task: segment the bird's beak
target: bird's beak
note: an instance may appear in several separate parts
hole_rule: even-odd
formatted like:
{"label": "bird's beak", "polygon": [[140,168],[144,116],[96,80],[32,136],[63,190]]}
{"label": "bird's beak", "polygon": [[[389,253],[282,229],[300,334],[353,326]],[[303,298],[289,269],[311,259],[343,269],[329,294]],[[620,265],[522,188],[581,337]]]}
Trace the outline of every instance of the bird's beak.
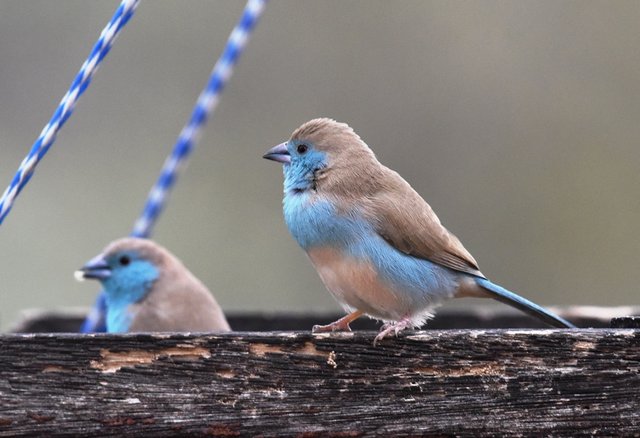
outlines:
{"label": "bird's beak", "polygon": [[111,269],[107,263],[102,255],[98,255],[85,264],[81,269],[75,271],[74,276],[77,281],[83,281],[86,279],[92,279],[105,280],[111,276]]}
{"label": "bird's beak", "polygon": [[271,160],[282,163],[287,163],[287,164],[291,162],[291,157],[288,151],[286,146],[287,142],[278,145],[274,147],[267,151],[263,156],[263,158]]}

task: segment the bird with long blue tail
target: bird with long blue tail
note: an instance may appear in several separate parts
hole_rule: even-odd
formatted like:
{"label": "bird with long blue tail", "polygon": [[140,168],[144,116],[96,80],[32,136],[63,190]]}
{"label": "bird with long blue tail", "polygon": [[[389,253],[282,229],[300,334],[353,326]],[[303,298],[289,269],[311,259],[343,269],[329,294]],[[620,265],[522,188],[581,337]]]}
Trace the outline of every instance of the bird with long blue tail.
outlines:
{"label": "bird with long blue tail", "polygon": [[408,328],[420,327],[433,315],[433,311],[447,299],[463,297],[492,298],[517,308],[555,327],[576,328],[573,324],[538,305],[488,280],[458,238],[444,227],[427,202],[397,173],[381,164],[367,144],[346,124],[327,118],[318,118],[305,123],[293,132],[289,140],[270,149],[263,157],[283,164],[284,174],[283,212],[286,224],[293,237],[306,253],[326,287],[347,312],[346,316],[328,325],[312,327],[314,332],[350,330],[350,323],[364,314],[385,321],[374,343]]}

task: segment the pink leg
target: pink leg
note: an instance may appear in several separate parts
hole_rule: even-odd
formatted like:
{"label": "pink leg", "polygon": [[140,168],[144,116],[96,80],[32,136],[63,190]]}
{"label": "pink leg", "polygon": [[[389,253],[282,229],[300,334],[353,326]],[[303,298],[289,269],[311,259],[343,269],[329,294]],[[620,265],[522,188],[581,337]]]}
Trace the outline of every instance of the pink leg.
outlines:
{"label": "pink leg", "polygon": [[379,333],[374,340],[373,345],[376,346],[378,342],[388,335],[393,331],[395,336],[401,331],[412,326],[411,319],[408,317],[406,317],[401,320],[391,324],[391,322],[383,324]]}
{"label": "pink leg", "polygon": [[330,324],[326,325],[314,325],[312,328],[312,333],[328,332],[339,331],[351,331],[349,324],[364,314],[364,312],[358,310],[349,314]]}

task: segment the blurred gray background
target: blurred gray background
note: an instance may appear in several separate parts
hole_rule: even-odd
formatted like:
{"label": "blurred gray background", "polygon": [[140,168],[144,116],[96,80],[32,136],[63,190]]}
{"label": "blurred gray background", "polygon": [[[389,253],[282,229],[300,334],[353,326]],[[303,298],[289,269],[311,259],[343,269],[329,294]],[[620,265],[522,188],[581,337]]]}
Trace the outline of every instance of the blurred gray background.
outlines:
{"label": "blurred gray background", "polygon": [[[284,226],[281,210],[281,168],[260,158],[266,149],[288,138],[293,128],[313,117],[328,116],[350,123],[386,165],[400,172],[429,202],[447,227],[460,237],[489,278],[542,304],[637,305],[640,204],[638,195],[640,162],[640,1],[561,1],[323,1],[273,0],[270,4],[157,227],[154,238],[178,255],[213,291],[224,308],[231,311],[321,311],[338,309]],[[97,283],[76,284],[71,273],[113,239],[128,234],[160,169],[244,6],[243,1],[153,1],[144,1],[123,32],[70,119],[0,229],[0,328],[7,329],[24,307],[53,308],[90,305],[99,289]],[[4,189],[71,82],[119,2],[5,0],[0,3],[0,183]]]}

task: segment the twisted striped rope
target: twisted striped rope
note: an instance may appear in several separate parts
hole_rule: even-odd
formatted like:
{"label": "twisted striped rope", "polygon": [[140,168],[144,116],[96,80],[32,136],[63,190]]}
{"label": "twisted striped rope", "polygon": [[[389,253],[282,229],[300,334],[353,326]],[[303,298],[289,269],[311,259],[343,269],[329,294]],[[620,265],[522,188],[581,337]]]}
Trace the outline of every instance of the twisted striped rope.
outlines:
{"label": "twisted striped rope", "polygon": [[[180,170],[192,152],[206,122],[219,103],[220,96],[226,84],[233,73],[234,68],[246,45],[248,40],[264,9],[267,0],[248,0],[241,17],[231,33],[222,54],[216,63],[205,87],[198,98],[189,120],[183,128],[171,153],[165,161],[158,179],[150,191],[141,215],[135,223],[131,236],[138,237],[149,237],[155,224],[167,201],[168,194],[175,184]],[[80,330],[84,333],[106,331],[104,324],[104,319],[106,311],[106,301],[102,290],[91,311]]]}
{"label": "twisted striped rope", "polygon": [[149,194],[142,213],[135,223],[131,236],[140,237],[147,237],[151,234],[152,228],[166,203],[169,192],[175,183],[182,164],[186,161],[193,150],[201,132],[208,118],[218,105],[221,93],[232,74],[235,66],[246,45],[249,37],[265,7],[266,0],[249,0],[239,21],[231,33],[223,52],[213,69],[207,84],[199,96],[190,118],[183,128],[171,153],[164,163],[159,177]]}
{"label": "twisted striped rope", "polygon": [[119,6],[108,24],[103,30],[98,40],[91,51],[89,56],[82,66],[49,122],[44,128],[28,154],[21,163],[14,177],[0,199],[0,225],[11,209],[16,198],[31,178],[37,165],[47,152],[54,142],[57,134],[60,129],[71,115],[79,98],[89,85],[93,76],[104,58],[108,53],[116,38],[133,14],[139,3],[139,0],[123,0]]}

